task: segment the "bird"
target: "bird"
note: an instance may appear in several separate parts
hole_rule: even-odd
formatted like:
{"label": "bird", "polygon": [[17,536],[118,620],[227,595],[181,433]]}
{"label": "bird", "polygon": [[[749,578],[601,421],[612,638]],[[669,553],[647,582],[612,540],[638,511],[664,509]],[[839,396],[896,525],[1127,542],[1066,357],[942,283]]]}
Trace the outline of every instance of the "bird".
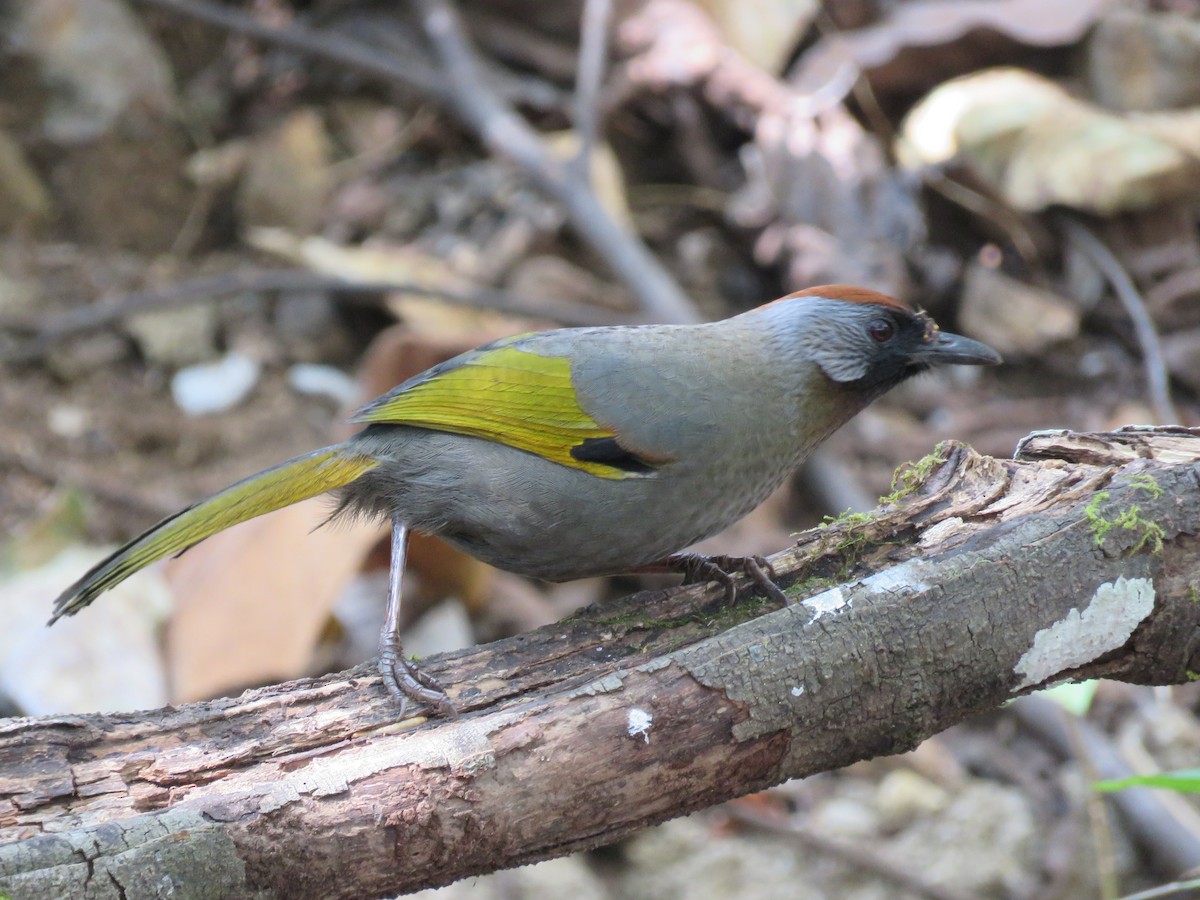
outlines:
{"label": "bird", "polygon": [[[338,500],[329,518],[359,516],[391,522],[391,560],[386,615],[380,638],[379,668],[385,685],[403,713],[412,699],[440,714],[454,717],[456,708],[441,685],[404,655],[398,631],[405,552],[410,531],[437,536],[487,564],[549,582],[663,568],[733,583],[728,568],[737,562],[681,552],[742,518],[773,492],[829,435],[877,398],[911,377],[938,365],[998,365],[1001,355],[981,341],[941,331],[929,315],[881,292],[849,285],[825,285],[802,290],[724,320],[699,324],[649,324],[567,328],[517,335],[482,345],[416,375],[359,409],[351,420],[364,427],[346,441],[276,464],[166,518],[98,563],[57,597],[50,622],[76,613],[134,573],[240,522],[327,492]],[[740,563],[758,582],[774,585],[752,557]]]}

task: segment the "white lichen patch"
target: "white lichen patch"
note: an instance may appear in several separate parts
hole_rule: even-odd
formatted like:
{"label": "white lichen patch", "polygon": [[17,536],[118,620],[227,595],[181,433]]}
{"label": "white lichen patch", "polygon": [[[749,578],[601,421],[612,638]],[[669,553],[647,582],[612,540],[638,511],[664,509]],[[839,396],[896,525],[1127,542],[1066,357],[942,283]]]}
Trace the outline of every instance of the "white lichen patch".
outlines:
{"label": "white lichen patch", "polygon": [[1022,679],[1017,690],[1039,684],[1061,672],[1087,664],[1102,655],[1124,645],[1137,627],[1153,610],[1156,597],[1153,582],[1147,578],[1121,578],[1101,584],[1082,613],[1073,607],[1061,621],[1036,633],[1032,645],[1019,660],[1014,670]]}
{"label": "white lichen patch", "polygon": [[803,601],[802,605],[808,607],[813,613],[812,617],[814,621],[827,613],[834,612],[847,605],[846,599],[841,589],[836,587],[815,595]]}
{"label": "white lichen patch", "polygon": [[635,707],[628,710],[627,721],[627,735],[632,738],[641,737],[645,743],[649,743],[649,733],[653,720],[652,714],[643,709]]}
{"label": "white lichen patch", "polygon": [[[489,720],[487,729],[476,720],[460,719],[437,728],[405,735],[377,732],[375,738],[335,754],[313,758],[300,768],[282,775],[262,791],[258,801],[261,811],[272,811],[297,800],[302,794],[321,797],[347,792],[358,782],[378,778],[394,770],[417,766],[427,769],[447,769],[456,775],[473,778],[481,772],[495,767],[496,761],[490,738],[490,732],[507,727],[517,720],[519,714],[511,713]],[[240,787],[237,776],[226,779],[228,790],[235,791]]]}
{"label": "white lichen patch", "polygon": [[926,565],[918,558],[881,571],[862,582],[874,593],[884,592],[906,594],[910,595],[928,591],[930,586],[925,579]]}
{"label": "white lichen patch", "polygon": [[[881,571],[858,583],[867,594],[877,595],[882,593],[911,595],[929,590],[929,583],[925,580],[926,568],[920,560],[913,560]],[[800,605],[807,607],[812,612],[812,622],[827,614],[837,612],[850,605],[855,596],[864,595],[856,590],[851,594],[838,587],[833,587],[802,601]]]}

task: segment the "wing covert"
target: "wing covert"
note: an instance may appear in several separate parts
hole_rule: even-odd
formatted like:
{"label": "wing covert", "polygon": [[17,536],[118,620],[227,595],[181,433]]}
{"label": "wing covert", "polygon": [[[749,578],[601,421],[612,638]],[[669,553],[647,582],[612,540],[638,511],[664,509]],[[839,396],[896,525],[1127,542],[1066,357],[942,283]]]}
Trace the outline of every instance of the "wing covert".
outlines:
{"label": "wing covert", "polygon": [[355,422],[410,425],[471,436],[497,442],[600,477],[616,479],[643,476],[652,470],[653,463],[646,460],[644,468],[593,458],[591,454],[579,454],[578,447],[599,441],[618,442],[616,433],[596,421],[581,408],[571,380],[570,360],[560,356],[544,356],[518,348],[510,339],[467,354],[435,368],[365,406],[353,417]]}

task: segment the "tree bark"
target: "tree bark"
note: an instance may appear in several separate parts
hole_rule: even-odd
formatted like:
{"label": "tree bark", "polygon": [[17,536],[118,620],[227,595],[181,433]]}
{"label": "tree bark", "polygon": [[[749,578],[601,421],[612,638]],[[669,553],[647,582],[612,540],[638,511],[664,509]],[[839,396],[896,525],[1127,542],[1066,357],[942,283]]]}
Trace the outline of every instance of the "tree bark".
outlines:
{"label": "tree bark", "polygon": [[1100,434],[1038,433],[1025,441],[1015,461],[987,458],[955,443],[910,472],[911,490],[870,516],[817,528],[771,561],[792,604],[779,609],[747,590],[733,607],[722,606],[718,586],[640,593],[529,634],[422,663],[443,683],[464,715],[454,721],[394,720],[394,710],[371,667],[247,692],[239,697],[142,713],[0,720],[0,892],[16,900],[35,897],[381,897],[601,845],[645,826],[792,778],[907,749],[952,724],[1052,681],[1099,676],[1153,684],[1184,683],[1200,668],[1200,430],[1160,429]]}

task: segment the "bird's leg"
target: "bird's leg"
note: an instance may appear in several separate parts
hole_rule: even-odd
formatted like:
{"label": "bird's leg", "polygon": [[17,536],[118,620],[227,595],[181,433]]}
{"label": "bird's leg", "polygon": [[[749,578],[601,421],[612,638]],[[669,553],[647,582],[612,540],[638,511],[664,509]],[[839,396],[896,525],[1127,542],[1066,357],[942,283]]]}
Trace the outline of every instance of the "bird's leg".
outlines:
{"label": "bird's leg", "polygon": [[393,516],[388,596],[385,620],[380,636],[379,651],[379,667],[383,682],[400,708],[400,718],[404,717],[410,699],[424,703],[446,717],[453,718],[458,714],[448,696],[435,679],[423,672],[413,663],[405,658],[399,635],[402,582],[407,547],[408,529],[398,516]]}
{"label": "bird's leg", "polygon": [[784,593],[774,582],[775,572],[770,563],[762,556],[752,556],[738,557],[723,555],[714,556],[696,553],[677,553],[665,558],[662,565],[669,571],[679,572],[684,575],[684,585],[712,581],[721,583],[725,591],[725,603],[731,603],[736,599],[737,589],[733,573],[739,570],[748,576],[767,596],[783,605],[787,605],[789,601]]}

